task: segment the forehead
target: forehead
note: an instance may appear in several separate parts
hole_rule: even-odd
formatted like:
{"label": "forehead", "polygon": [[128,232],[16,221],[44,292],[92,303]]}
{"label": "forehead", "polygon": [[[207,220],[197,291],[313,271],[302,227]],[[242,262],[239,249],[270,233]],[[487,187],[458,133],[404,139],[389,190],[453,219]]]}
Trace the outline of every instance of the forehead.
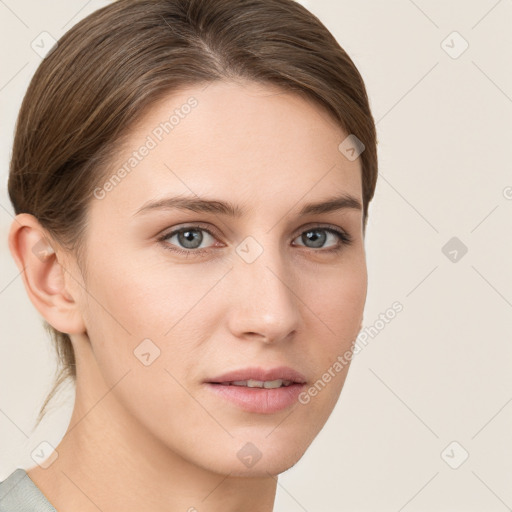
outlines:
{"label": "forehead", "polygon": [[99,187],[112,183],[99,209],[105,209],[114,206],[126,213],[133,213],[148,200],[177,194],[213,196],[235,202],[259,206],[295,204],[303,197],[306,201],[342,193],[352,195],[362,201],[360,158],[350,161],[339,151],[338,146],[347,136],[324,109],[298,95],[270,86],[253,83],[216,82],[208,85],[196,86],[176,92],[154,104],[130,132],[123,147],[115,157]]}

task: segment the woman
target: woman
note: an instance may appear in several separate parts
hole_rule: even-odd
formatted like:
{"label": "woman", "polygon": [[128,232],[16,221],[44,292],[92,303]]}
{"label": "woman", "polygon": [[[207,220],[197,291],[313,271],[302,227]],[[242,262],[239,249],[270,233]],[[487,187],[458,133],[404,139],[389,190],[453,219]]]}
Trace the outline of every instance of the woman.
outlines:
{"label": "woman", "polygon": [[57,449],[44,442],[34,454],[35,467],[15,470],[0,486],[3,510],[144,510],[272,511],[278,475],[297,463],[326,422],[337,401],[347,375],[353,344],[361,327],[367,287],[364,239],[368,210],[377,180],[376,132],[363,80],[350,58],[316,17],[292,0],[120,0],[91,14],[66,33],[37,69],[22,104],[15,135],[8,189],[16,214],[8,241],[31,301],[44,318],[56,344],[62,370],[56,386],[68,377],[76,381],[76,399],[69,427]]}

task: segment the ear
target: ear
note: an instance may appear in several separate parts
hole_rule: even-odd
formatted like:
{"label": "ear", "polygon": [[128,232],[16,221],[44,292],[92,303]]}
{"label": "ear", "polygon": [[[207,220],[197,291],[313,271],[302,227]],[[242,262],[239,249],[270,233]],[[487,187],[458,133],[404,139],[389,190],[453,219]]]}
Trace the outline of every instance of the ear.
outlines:
{"label": "ear", "polygon": [[33,215],[23,213],[16,216],[11,226],[8,238],[10,251],[20,271],[29,298],[39,312],[51,326],[61,332],[69,334],[85,332],[85,325],[79,309],[77,300],[79,288],[75,280],[80,276],[69,276],[71,269],[66,268],[63,263],[65,260],[63,251],[52,239]]}

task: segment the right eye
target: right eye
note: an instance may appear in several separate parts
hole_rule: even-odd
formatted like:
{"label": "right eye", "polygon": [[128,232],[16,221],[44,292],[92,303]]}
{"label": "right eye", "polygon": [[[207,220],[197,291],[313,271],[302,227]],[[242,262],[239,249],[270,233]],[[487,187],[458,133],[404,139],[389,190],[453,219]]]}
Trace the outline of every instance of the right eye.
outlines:
{"label": "right eye", "polygon": [[[202,254],[209,251],[209,249],[200,247],[205,238],[212,237],[210,238],[215,239],[214,235],[207,229],[199,225],[191,225],[174,230],[166,233],[158,239],[164,246],[168,250],[187,255],[187,256],[198,253]],[[169,243],[169,241],[176,237],[175,243]],[[206,237],[202,234],[206,232]]]}

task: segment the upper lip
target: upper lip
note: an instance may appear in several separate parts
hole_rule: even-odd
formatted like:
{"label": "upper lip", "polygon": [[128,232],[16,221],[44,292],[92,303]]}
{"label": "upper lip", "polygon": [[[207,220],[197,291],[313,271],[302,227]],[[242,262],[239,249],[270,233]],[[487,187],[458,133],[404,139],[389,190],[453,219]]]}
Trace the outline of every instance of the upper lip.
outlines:
{"label": "upper lip", "polygon": [[217,383],[252,380],[263,381],[271,381],[280,379],[292,381],[298,383],[305,383],[306,381],[305,377],[299,372],[289,367],[283,366],[271,368],[250,367],[231,371],[205,381],[211,383]]}

